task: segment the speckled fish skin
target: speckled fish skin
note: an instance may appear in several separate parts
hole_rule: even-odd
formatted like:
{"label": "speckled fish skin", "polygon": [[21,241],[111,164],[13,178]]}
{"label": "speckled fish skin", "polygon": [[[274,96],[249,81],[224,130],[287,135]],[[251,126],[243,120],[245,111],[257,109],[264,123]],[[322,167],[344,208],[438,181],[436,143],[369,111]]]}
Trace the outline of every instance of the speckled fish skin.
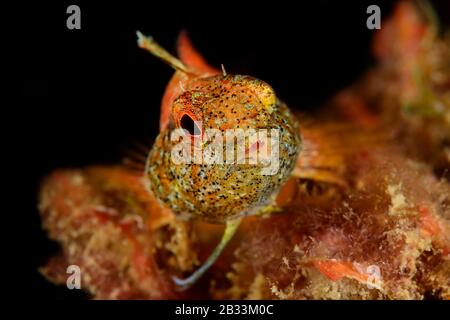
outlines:
{"label": "speckled fish skin", "polygon": [[[146,175],[150,183],[150,189],[159,200],[170,208],[180,217],[196,218],[215,223],[223,223],[233,218],[256,213],[271,201],[271,196],[275,194],[290,175],[294,167],[301,148],[301,140],[298,122],[285,104],[278,100],[274,91],[267,83],[249,76],[235,75],[217,75],[193,80],[174,101],[169,126],[159,134],[148,156],[146,168]],[[262,175],[263,164],[228,164],[224,163],[202,164],[189,163],[175,164],[171,158],[171,150],[179,142],[170,140],[172,130],[180,127],[181,116],[187,113],[197,122],[202,121],[202,130],[215,129],[222,131],[229,129],[278,129],[280,133],[279,138],[279,169],[275,175]],[[249,148],[247,140],[245,147]]]}

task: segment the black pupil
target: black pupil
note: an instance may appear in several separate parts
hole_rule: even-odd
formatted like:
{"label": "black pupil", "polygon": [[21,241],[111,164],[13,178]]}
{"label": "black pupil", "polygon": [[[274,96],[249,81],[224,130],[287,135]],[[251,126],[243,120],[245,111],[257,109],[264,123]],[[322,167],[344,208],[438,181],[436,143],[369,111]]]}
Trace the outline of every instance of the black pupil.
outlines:
{"label": "black pupil", "polygon": [[186,130],[192,135],[198,135],[200,134],[200,130],[196,124],[190,116],[185,114],[186,115],[183,115],[180,121],[180,127]]}

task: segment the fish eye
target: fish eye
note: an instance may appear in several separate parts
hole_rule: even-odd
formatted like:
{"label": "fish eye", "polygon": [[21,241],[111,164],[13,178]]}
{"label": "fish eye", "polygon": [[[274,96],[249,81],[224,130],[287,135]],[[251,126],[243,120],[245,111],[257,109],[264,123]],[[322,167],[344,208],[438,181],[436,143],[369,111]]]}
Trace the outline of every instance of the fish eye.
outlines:
{"label": "fish eye", "polygon": [[201,134],[201,130],[200,129],[192,118],[188,114],[184,114],[181,118],[180,121],[180,127],[188,131],[190,135],[199,135]]}

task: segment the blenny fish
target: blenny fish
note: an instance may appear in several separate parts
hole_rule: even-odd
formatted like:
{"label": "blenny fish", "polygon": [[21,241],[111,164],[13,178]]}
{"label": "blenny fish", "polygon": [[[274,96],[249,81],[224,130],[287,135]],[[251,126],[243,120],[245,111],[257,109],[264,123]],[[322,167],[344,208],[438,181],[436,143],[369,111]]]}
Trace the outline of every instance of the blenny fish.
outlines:
{"label": "blenny fish", "polygon": [[[211,67],[194,48],[185,32],[181,32],[178,42],[178,59],[165,50],[152,38],[137,32],[139,46],[169,64],[176,71],[167,87],[161,104],[160,132],[147,157],[145,175],[150,191],[164,206],[168,207],[180,218],[194,218],[213,223],[226,223],[226,228],[220,243],[202,266],[186,279],[174,278],[175,283],[181,288],[189,288],[212,265],[237,229],[243,216],[262,214],[278,210],[275,199],[280,189],[292,175],[311,177],[324,180],[331,180],[333,175],[320,173],[312,168],[311,163],[317,155],[299,156],[302,151],[303,143],[298,120],[289,109],[277,96],[273,88],[262,80],[246,75],[229,75],[222,65],[222,70]],[[170,134],[181,128],[190,143],[181,148],[180,152],[188,152],[197,149],[203,150],[215,140],[213,136],[206,136],[209,129],[213,129],[223,132],[230,130],[276,130],[278,137],[277,149],[279,162],[276,172],[272,174],[263,174],[263,170],[267,169],[267,163],[237,163],[236,159],[231,163],[205,163],[187,162],[175,163],[172,158],[174,149],[180,142],[180,136],[174,139]],[[246,139],[234,144],[234,138],[226,141],[223,145],[224,154],[231,143],[236,155],[239,142],[246,147],[244,156],[247,160],[263,148],[268,148],[267,141],[258,140],[258,135],[252,142]],[[328,157],[328,165],[334,166],[332,157]],[[305,170],[297,169],[305,166]]]}

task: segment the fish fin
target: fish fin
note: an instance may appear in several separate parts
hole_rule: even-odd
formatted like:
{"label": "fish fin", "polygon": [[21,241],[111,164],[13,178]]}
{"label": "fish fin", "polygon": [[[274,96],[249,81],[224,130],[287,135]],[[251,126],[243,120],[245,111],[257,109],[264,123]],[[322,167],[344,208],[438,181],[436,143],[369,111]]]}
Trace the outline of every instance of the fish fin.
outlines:
{"label": "fish fin", "polygon": [[303,140],[303,146],[292,175],[298,178],[334,184],[345,187],[349,184],[346,175],[349,163],[349,159],[355,159],[355,155],[363,157],[374,148],[384,144],[392,139],[394,131],[379,127],[370,129],[346,123],[340,124],[332,122],[318,125],[311,121],[307,126],[303,126],[301,131]]}
{"label": "fish fin", "polygon": [[226,227],[221,239],[219,243],[215,248],[211,254],[199,269],[198,269],[188,277],[184,279],[181,279],[177,277],[173,277],[173,280],[180,290],[185,290],[187,289],[197,282],[198,279],[212,266],[233,236],[236,232],[243,218],[238,218],[226,222]]}
{"label": "fish fin", "polygon": [[199,73],[203,74],[207,76],[219,74],[222,72],[219,69],[215,68],[208,64],[204,58],[193,45],[190,39],[186,30],[182,30],[178,36],[177,47],[178,56],[182,62]]}
{"label": "fish fin", "polygon": [[123,155],[122,160],[122,164],[131,172],[135,173],[139,175],[143,175],[144,174],[147,156],[150,150],[150,143],[137,142],[133,142],[127,145],[120,148],[120,153]]}

